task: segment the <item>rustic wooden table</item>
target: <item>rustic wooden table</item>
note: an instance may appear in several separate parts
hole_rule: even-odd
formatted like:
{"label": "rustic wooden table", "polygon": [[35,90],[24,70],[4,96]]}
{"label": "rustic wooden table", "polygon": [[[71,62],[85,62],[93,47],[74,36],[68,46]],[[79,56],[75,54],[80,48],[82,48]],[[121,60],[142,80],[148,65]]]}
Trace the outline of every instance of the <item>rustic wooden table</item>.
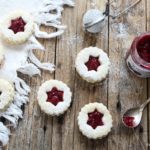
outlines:
{"label": "rustic wooden table", "polygon": [[[24,107],[24,118],[20,121],[17,129],[13,131],[10,142],[7,148],[10,150],[84,150],[147,150],[150,146],[150,126],[149,122],[150,118],[149,113],[149,108],[145,109],[141,126],[133,130],[124,127],[121,122],[121,114],[130,107],[138,105],[145,101],[150,94],[150,87],[149,89],[150,82],[146,79],[141,79],[129,72],[125,64],[125,55],[130,46],[132,41],[135,36],[150,29],[150,0],[142,0],[142,2],[121,17],[115,20],[108,18],[106,25],[102,32],[98,35],[92,35],[85,33],[82,29],[82,17],[85,11],[91,8],[91,0],[76,0],[76,8],[70,8],[66,7],[63,16],[63,23],[67,24],[68,28],[62,36],[58,38],[50,40],[40,40],[46,47],[47,51],[43,52],[35,52],[42,61],[49,61],[56,64],[56,71],[52,75],[47,72],[43,72],[41,77],[35,77],[31,79],[28,77],[24,76],[25,80],[31,85],[32,91],[30,97],[30,103]],[[82,49],[91,45],[99,47],[108,53],[112,64],[111,65],[109,76],[102,84],[96,85],[91,85],[82,80],[75,71],[74,63],[77,53]],[[113,117],[113,128],[109,136],[101,140],[89,140],[80,133],[77,124],[77,116],[82,106],[90,102],[95,102],[95,101],[103,103],[107,105]],[[40,85],[46,80],[55,78],[63,81],[69,85],[73,93],[73,101],[72,105],[64,116],[51,118],[42,112],[37,104],[37,91]],[[125,8],[136,0],[114,0],[114,2],[110,8],[110,13],[116,12]],[[106,0],[95,0],[97,8],[104,10]],[[50,29],[44,29],[50,31]]]}

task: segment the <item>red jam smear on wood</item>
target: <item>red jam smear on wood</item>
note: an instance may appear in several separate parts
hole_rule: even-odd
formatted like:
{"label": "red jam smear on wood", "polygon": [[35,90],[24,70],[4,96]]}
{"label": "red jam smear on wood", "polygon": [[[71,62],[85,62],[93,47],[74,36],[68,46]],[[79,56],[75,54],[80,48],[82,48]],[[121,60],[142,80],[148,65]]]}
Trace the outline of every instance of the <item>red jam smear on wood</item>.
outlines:
{"label": "red jam smear on wood", "polygon": [[85,63],[86,67],[87,65],[88,71],[94,70],[97,71],[97,68],[101,65],[99,61],[99,57],[96,57],[90,56],[88,62]]}
{"label": "red jam smear on wood", "polygon": [[49,102],[56,106],[58,103],[63,101],[63,96],[64,92],[59,90],[55,87],[53,87],[51,91],[47,92],[47,97],[48,95],[47,100],[47,102]]}
{"label": "red jam smear on wood", "polygon": [[147,62],[150,63],[150,35],[146,35],[144,36],[138,41],[137,46],[137,51],[140,57]]}
{"label": "red jam smear on wood", "polygon": [[134,120],[135,118],[130,116],[127,116],[123,117],[123,122],[129,127],[134,127]]}
{"label": "red jam smear on wood", "polygon": [[16,34],[16,33],[20,32],[24,32],[24,28],[26,24],[24,20],[23,21],[22,17],[21,17],[11,20],[11,24],[9,28],[10,29]]}
{"label": "red jam smear on wood", "polygon": [[99,112],[95,109],[94,112],[88,113],[88,119],[87,124],[91,126],[93,129],[97,128],[99,126],[103,126],[104,124],[102,120],[102,119],[104,115],[103,114]]}

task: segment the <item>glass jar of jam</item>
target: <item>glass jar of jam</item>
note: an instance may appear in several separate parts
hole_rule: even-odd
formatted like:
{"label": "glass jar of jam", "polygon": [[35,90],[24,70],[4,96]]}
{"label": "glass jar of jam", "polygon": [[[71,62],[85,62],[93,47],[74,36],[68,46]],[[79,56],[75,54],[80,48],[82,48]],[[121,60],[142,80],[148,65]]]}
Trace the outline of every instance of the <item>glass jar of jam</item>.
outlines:
{"label": "glass jar of jam", "polygon": [[145,33],[135,38],[132,44],[130,49],[127,54],[126,61],[128,68],[135,74],[140,77],[146,78],[150,77],[150,32],[146,32],[148,33]]}

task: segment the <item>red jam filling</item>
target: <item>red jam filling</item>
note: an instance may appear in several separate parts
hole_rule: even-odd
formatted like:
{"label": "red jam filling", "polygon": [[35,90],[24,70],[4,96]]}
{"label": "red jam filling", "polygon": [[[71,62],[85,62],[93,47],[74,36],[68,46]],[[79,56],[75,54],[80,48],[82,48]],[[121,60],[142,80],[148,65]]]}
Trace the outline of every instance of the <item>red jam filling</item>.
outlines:
{"label": "red jam filling", "polygon": [[142,37],[139,41],[137,45],[137,50],[140,57],[147,62],[150,63],[150,35],[146,35]]}
{"label": "red jam filling", "polygon": [[88,71],[94,70],[97,71],[97,68],[100,66],[99,57],[96,57],[90,56],[88,62],[85,63],[86,67],[87,65]]}
{"label": "red jam filling", "polygon": [[104,124],[102,120],[102,119],[104,115],[96,110],[93,111],[95,112],[88,113],[88,119],[87,124],[89,125],[94,129],[98,127],[96,126],[103,126]]}
{"label": "red jam filling", "polygon": [[20,32],[24,32],[24,28],[26,24],[24,20],[23,21],[22,17],[21,17],[11,20],[11,24],[9,28],[10,29],[16,34],[16,33]]}
{"label": "red jam filling", "polygon": [[135,118],[134,117],[126,116],[124,117],[123,118],[123,122],[129,127],[134,127],[134,120]]}
{"label": "red jam filling", "polygon": [[47,92],[48,99],[47,97],[47,102],[49,102],[56,106],[58,103],[63,101],[63,96],[64,92],[59,90],[55,87],[53,87],[51,91]]}

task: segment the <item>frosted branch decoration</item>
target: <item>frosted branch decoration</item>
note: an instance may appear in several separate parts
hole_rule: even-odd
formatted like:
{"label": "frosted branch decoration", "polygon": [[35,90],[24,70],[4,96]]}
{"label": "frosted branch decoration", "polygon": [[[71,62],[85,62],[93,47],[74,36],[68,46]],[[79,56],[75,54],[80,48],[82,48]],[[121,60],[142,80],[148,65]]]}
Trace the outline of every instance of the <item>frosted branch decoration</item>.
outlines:
{"label": "frosted branch decoration", "polygon": [[[72,6],[73,8],[74,4],[73,0],[19,0],[1,0],[0,9],[0,143],[4,146],[8,143],[9,139],[10,131],[7,123],[10,122],[10,125],[15,128],[17,126],[19,118],[23,118],[23,113],[21,109],[21,106],[29,101],[30,88],[22,78],[18,77],[18,71],[31,77],[35,75],[41,75],[41,69],[49,71],[50,73],[54,72],[55,68],[54,64],[47,62],[42,63],[38,59],[33,52],[34,49],[41,50],[41,52],[46,49],[40,43],[36,38],[41,38],[48,39],[53,38],[59,36],[63,34],[66,26],[61,24],[61,17],[64,5]],[[56,29],[55,31],[50,33],[39,30],[41,25],[51,27]],[[7,124],[1,120],[6,119]]]}

